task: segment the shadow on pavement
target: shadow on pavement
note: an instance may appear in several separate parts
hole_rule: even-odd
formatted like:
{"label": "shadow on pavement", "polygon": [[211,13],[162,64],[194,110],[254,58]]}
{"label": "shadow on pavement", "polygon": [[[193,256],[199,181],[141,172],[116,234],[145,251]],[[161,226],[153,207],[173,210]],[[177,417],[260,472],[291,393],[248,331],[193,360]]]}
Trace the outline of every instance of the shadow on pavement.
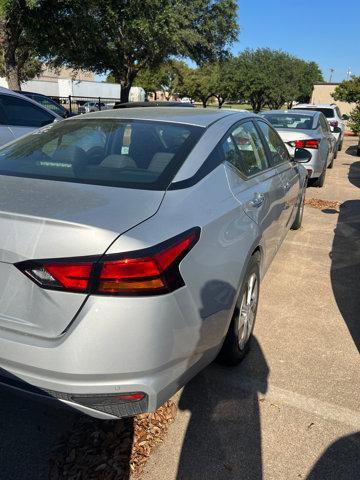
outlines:
{"label": "shadow on pavement", "polygon": [[354,142],[356,142],[356,144],[350,146],[346,149],[345,153],[352,156],[357,156],[357,145],[358,139],[356,136],[354,139]]}
{"label": "shadow on pavement", "polygon": [[332,444],[319,459],[314,466],[307,477],[307,480],[356,480],[359,478],[360,466],[360,432],[355,433],[341,438]]}
{"label": "shadow on pavement", "polygon": [[[360,239],[360,200],[350,200],[343,203],[340,207],[340,211],[332,247],[331,257],[332,261],[331,268],[331,278],[332,286],[336,302],[357,348],[360,352]],[[352,164],[349,171],[349,180],[352,184],[360,189],[360,161]]]}
{"label": "shadow on pavement", "polygon": [[0,386],[0,403],[1,407],[0,424],[0,458],[1,472],[0,476],[2,480],[11,480],[15,479],[28,480],[44,480],[49,478],[49,461],[53,448],[60,440],[61,436],[65,434],[67,430],[71,430],[76,414],[60,408],[51,408],[46,402],[40,401],[29,396]]}
{"label": "shadow on pavement", "polygon": [[108,478],[117,478],[124,480],[130,479],[130,460],[133,438],[133,419],[114,421],[98,420],[81,414],[69,407],[63,406],[57,401],[41,398],[6,388],[0,385],[0,403],[1,407],[0,424],[0,480],[44,480],[105,478],[103,470],[96,473],[96,469],[108,463],[113,476]]}
{"label": "shadow on pavement", "polygon": [[258,394],[266,392],[269,369],[261,349],[257,341],[253,338],[252,348],[248,356],[240,366],[231,368],[221,367],[215,364],[208,367],[185,386],[178,407],[183,410],[190,410],[191,415],[183,445],[179,462],[177,480],[236,479],[261,480],[262,475],[261,431]]}

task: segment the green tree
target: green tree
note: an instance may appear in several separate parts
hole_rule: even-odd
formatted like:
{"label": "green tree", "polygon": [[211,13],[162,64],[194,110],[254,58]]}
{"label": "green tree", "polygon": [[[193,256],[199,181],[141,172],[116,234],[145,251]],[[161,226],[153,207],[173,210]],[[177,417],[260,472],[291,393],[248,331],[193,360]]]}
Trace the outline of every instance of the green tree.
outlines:
{"label": "green tree", "polygon": [[213,96],[217,99],[218,105],[220,109],[226,100],[236,97],[237,91],[237,66],[235,60],[232,58],[228,58],[212,64],[212,73],[209,79],[210,84],[209,87],[213,92]]}
{"label": "green tree", "polygon": [[350,103],[360,103],[360,76],[353,76],[350,80],[344,81],[339,85],[336,88],[332,95],[335,100],[343,101]]}
{"label": "green tree", "polygon": [[213,64],[204,64],[197,68],[190,70],[184,79],[184,82],[182,88],[182,94],[188,96],[194,100],[201,101],[203,107],[206,108],[207,107],[207,103],[214,93],[214,84],[212,79],[214,74],[214,69]]}
{"label": "green tree", "polygon": [[297,72],[295,68],[295,73],[297,74],[298,88],[298,95],[294,98],[299,102],[303,103],[307,103],[310,101],[313,89],[315,83],[324,81],[322,73],[317,63],[312,61],[308,62],[301,60],[297,59],[298,64]]}
{"label": "green tree", "polygon": [[355,108],[351,111],[350,115],[350,119],[348,123],[348,124],[350,128],[355,134],[360,135],[360,104],[358,103]]}
{"label": "green tree", "polygon": [[21,90],[21,82],[32,78],[41,72],[41,63],[36,56],[36,48],[37,38],[35,32],[36,20],[39,20],[39,3],[35,0],[0,0],[0,76],[4,76],[8,83],[10,89]]}
{"label": "green tree", "polygon": [[287,103],[291,105],[292,101],[308,98],[310,97],[314,82],[322,79],[321,73],[316,63],[312,62],[306,62],[282,51],[265,48],[261,48],[256,50],[244,50],[235,60],[236,64],[238,97],[246,98],[250,103],[254,111],[259,111],[266,105],[276,109]]}
{"label": "green tree", "polygon": [[223,55],[228,45],[236,39],[238,31],[237,20],[237,4],[235,0],[134,0],[130,2],[122,0],[64,0],[54,10],[48,9],[48,22],[59,27],[52,44],[45,40],[43,53],[54,66],[65,65],[75,69],[89,69],[98,73],[111,72],[116,81],[122,84],[122,101],[127,101],[130,88],[138,74],[145,69],[155,69],[168,60],[174,57],[188,57],[198,63]]}
{"label": "green tree", "polygon": [[352,131],[356,134],[360,134],[360,76],[353,76],[350,80],[344,81],[339,85],[336,88],[332,95],[334,99],[350,103],[354,103],[356,104],[355,108],[351,111],[350,115],[350,119],[348,124]]}
{"label": "green tree", "polygon": [[156,101],[156,92],[160,90],[162,91],[166,100],[169,100],[176,93],[182,94],[184,84],[184,80],[190,69],[184,62],[176,60],[170,60],[161,65],[160,67],[152,69],[145,69],[139,72],[134,82],[138,86],[142,86],[147,93],[153,93]]}

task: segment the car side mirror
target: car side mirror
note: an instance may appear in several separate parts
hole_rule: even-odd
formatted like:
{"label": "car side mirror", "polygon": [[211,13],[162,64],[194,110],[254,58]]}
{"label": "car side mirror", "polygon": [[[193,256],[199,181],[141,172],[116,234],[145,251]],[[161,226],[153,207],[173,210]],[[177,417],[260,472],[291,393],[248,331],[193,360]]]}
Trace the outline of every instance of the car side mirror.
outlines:
{"label": "car side mirror", "polygon": [[335,133],[337,134],[341,133],[341,128],[339,127],[333,127],[331,131],[333,132],[331,133]]}
{"label": "car side mirror", "polygon": [[349,115],[345,114],[343,114],[341,118],[343,119],[341,120],[349,120],[350,116],[349,118]]}
{"label": "car side mirror", "polygon": [[312,155],[308,150],[301,148],[296,148],[295,151],[295,153],[292,160],[298,163],[305,163],[310,161],[312,157]]}

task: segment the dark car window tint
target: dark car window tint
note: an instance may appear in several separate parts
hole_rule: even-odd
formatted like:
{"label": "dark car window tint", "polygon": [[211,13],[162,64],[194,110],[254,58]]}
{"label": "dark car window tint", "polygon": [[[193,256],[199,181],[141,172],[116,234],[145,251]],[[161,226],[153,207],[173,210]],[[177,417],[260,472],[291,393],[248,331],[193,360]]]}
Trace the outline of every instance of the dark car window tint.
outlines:
{"label": "dark car window tint", "polygon": [[317,111],[323,113],[326,118],[332,118],[336,115],[334,115],[334,110],[331,108],[321,108],[316,107],[312,108],[306,107],[306,110]]}
{"label": "dark car window tint", "polygon": [[248,177],[256,174],[268,168],[267,160],[265,151],[259,135],[253,123],[251,122],[246,122],[239,125],[232,130],[230,134],[222,143],[222,148],[225,159],[227,161],[239,170],[243,174]]}
{"label": "dark car window tint", "polygon": [[46,125],[54,121],[54,117],[45,111],[30,102],[11,95],[0,95],[0,103],[5,113],[8,125],[13,126],[25,126],[38,128]]}
{"label": "dark car window tint", "polygon": [[278,165],[285,162],[290,160],[289,154],[285,145],[276,131],[270,126],[266,122],[259,121],[258,124],[264,136],[269,148],[272,160],[273,165]]}
{"label": "dark car window tint", "polygon": [[78,120],[74,119],[50,125],[0,150],[0,174],[21,176],[54,180],[145,189],[165,190],[204,130],[200,127],[162,122],[126,120]]}

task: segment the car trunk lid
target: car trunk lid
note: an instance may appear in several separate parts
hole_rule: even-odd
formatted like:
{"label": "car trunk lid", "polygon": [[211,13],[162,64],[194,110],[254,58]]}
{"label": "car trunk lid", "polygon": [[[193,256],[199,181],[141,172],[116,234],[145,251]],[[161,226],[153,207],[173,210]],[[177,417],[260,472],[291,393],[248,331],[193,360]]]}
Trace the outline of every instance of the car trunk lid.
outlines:
{"label": "car trunk lid", "polygon": [[86,300],[86,294],[62,292],[42,289],[17,269],[14,263],[27,260],[76,257],[94,255],[100,258],[119,235],[155,214],[165,193],[158,191],[129,189],[5,176],[0,177],[0,327],[17,330],[29,334],[48,337],[55,337],[63,332]]}

